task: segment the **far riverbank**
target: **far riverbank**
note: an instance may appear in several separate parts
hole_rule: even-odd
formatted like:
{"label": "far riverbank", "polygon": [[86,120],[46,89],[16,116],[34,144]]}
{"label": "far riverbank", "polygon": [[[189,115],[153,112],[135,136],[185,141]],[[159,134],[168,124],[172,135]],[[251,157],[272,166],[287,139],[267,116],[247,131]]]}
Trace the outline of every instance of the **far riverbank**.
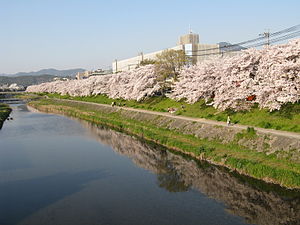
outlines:
{"label": "far riverbank", "polygon": [[[5,120],[9,117],[11,110],[11,108],[6,104],[0,102],[0,129],[1,129]],[[0,94],[0,99],[5,95]]]}
{"label": "far riverbank", "polygon": [[8,105],[0,103],[0,129],[2,128],[4,121],[8,118],[11,111],[11,109]]}

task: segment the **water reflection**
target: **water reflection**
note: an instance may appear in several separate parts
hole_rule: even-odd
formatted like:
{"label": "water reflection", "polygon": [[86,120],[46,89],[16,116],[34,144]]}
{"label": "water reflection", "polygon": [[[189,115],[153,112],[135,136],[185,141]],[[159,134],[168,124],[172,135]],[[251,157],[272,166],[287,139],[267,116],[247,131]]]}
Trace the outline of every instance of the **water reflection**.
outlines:
{"label": "water reflection", "polygon": [[181,192],[189,190],[191,188],[199,191],[226,204],[228,212],[243,217],[248,223],[266,225],[285,224],[294,225],[299,224],[300,218],[300,193],[286,190],[275,185],[270,185],[229,172],[227,170],[213,166],[209,166],[205,163],[200,163],[183,157],[170,152],[151,147],[135,138],[126,135],[115,131],[96,126],[84,121],[80,122],[89,130],[92,136],[100,142],[112,146],[115,151],[130,158],[137,166],[151,171],[157,175],[157,181],[159,186],[171,192]]}
{"label": "water reflection", "polygon": [[[8,121],[0,132],[0,225],[51,225],[55,224],[72,225],[98,224],[115,225],[141,224],[146,225],[154,224],[173,225],[205,225],[245,225],[244,219],[253,224],[296,224],[299,220],[299,199],[294,192],[287,192],[283,189],[276,190],[271,186],[238,176],[223,169],[194,161],[142,142],[137,139],[121,133],[95,126],[83,121],[78,122],[62,116],[31,112],[23,105],[14,106],[13,121]],[[285,192],[283,196],[280,192]]]}

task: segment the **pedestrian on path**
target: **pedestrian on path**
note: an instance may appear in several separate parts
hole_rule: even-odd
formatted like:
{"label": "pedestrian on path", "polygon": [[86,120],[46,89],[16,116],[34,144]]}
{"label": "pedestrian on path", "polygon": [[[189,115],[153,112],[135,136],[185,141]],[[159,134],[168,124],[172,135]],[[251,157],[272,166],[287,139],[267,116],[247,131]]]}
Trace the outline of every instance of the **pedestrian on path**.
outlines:
{"label": "pedestrian on path", "polygon": [[228,116],[227,119],[227,126],[230,126],[231,122],[230,116]]}

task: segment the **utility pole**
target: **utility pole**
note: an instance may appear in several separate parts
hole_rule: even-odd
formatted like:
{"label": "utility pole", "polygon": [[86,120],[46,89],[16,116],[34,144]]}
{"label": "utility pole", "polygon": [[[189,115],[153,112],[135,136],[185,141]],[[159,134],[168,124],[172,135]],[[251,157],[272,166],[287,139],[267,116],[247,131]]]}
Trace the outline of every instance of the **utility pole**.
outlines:
{"label": "utility pole", "polygon": [[190,23],[189,25],[189,34],[192,34],[193,33],[191,27]]}
{"label": "utility pole", "polygon": [[142,60],[138,61],[138,65],[140,65],[144,60],[144,56],[143,52],[140,52],[138,55],[142,58],[140,59]]}
{"label": "utility pole", "polygon": [[115,59],[115,69],[117,74],[118,70],[118,66],[117,63],[118,63],[117,59]]}
{"label": "utility pole", "polygon": [[136,65],[140,66],[140,65],[144,60],[144,56],[143,52],[141,52],[137,55],[140,56],[141,56],[141,60],[139,62],[139,59],[137,63],[139,63]]}
{"label": "utility pole", "polygon": [[267,40],[267,46],[271,45],[270,44],[270,34],[269,30],[261,34],[258,35],[261,36],[262,36],[266,38]]}

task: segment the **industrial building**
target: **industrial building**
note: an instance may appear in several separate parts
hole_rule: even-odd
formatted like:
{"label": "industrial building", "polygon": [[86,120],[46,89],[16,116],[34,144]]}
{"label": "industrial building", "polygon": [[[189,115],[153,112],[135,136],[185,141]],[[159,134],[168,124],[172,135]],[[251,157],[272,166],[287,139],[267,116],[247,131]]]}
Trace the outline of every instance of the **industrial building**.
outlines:
{"label": "industrial building", "polygon": [[91,76],[98,76],[102,75],[111,74],[112,72],[111,70],[107,70],[97,69],[98,70],[90,71],[78,72],[76,76],[77,81],[78,80],[85,79]]}
{"label": "industrial building", "polygon": [[[192,63],[196,63],[203,60],[222,54],[219,44],[201,44],[199,41],[199,35],[191,32],[187,34],[180,37],[177,46],[170,48],[164,49],[167,50],[183,50],[187,56],[190,56]],[[112,67],[113,73],[130,70],[136,68],[144,59],[154,60],[156,59],[156,55],[162,53],[164,50],[146,54],[142,53],[138,56],[126,59],[120,61],[116,60],[112,63]]]}

